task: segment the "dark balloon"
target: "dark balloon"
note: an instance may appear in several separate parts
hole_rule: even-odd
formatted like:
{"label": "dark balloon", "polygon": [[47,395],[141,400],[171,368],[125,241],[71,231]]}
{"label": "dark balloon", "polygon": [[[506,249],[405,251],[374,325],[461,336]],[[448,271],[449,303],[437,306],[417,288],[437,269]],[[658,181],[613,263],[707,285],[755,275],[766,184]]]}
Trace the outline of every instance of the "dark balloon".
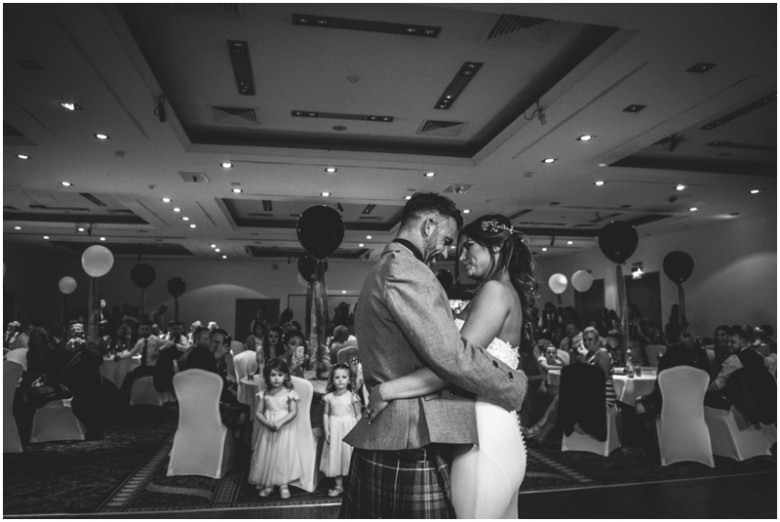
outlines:
{"label": "dark balloon", "polygon": [[440,269],[436,272],[436,276],[439,281],[444,289],[447,290],[451,289],[454,280],[453,276],[449,270],[444,269]]}
{"label": "dark balloon", "polygon": [[130,274],[132,280],[137,287],[141,289],[144,289],[151,285],[155,279],[156,273],[154,269],[151,265],[144,263],[139,263],[132,268]]}
{"label": "dark balloon", "polygon": [[327,260],[319,260],[306,251],[299,257],[298,264],[299,273],[307,283],[312,283],[322,279],[328,267]]}
{"label": "dark balloon", "polygon": [[598,240],[600,249],[608,259],[616,263],[624,263],[635,251],[638,244],[638,234],[633,226],[623,222],[611,222],[604,227],[599,234]]}
{"label": "dark balloon", "polygon": [[334,252],[342,242],[344,234],[344,226],[342,218],[339,212],[330,207],[323,205],[309,207],[300,215],[297,225],[297,235],[300,243],[310,254],[319,259],[324,259]]}
{"label": "dark balloon", "polygon": [[167,289],[170,295],[176,298],[180,296],[184,293],[186,286],[184,280],[178,277],[175,277],[168,280],[167,285]]}
{"label": "dark balloon", "polygon": [[690,255],[682,251],[672,251],[665,256],[663,263],[663,268],[666,275],[673,282],[680,284],[687,280],[692,274],[694,267],[694,262]]}

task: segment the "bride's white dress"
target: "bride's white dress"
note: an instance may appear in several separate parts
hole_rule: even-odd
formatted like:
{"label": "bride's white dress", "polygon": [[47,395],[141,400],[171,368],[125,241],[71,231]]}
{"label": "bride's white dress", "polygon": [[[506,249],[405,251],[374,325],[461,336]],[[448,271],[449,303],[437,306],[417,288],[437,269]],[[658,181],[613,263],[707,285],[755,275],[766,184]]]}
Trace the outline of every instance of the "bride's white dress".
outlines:
{"label": "bride's white dress", "polygon": [[[479,443],[463,454],[454,458],[451,470],[451,486],[453,505],[458,518],[494,519],[499,518],[518,518],[518,492],[526,471],[526,451],[516,412],[511,412],[491,403],[476,400],[476,415]],[[490,354],[506,363],[512,368],[516,368],[519,360],[518,350],[502,340],[495,338],[487,349]],[[457,327],[461,328],[464,322],[456,318]]]}

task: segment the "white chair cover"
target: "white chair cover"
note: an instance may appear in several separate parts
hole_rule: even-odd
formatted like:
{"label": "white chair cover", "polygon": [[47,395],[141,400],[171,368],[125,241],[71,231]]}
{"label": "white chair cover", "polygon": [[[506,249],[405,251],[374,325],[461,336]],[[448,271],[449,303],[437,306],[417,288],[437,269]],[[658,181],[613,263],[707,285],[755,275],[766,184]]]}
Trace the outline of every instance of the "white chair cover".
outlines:
{"label": "white chair cover", "polygon": [[741,413],[732,407],[729,411],[715,408],[704,407],[705,418],[710,434],[713,454],[741,461],[754,457],[764,455],[771,455],[770,446],[762,430],[747,423]]}
{"label": "white chair cover", "polygon": [[148,375],[136,379],[132,384],[130,396],[129,405],[145,405],[162,406],[167,402],[172,402],[176,400],[175,395],[169,391],[159,393],[153,385],[153,375]]}
{"label": "white chair cover", "polygon": [[594,453],[606,457],[608,457],[613,451],[621,446],[618,433],[616,420],[618,413],[617,408],[606,406],[607,419],[607,439],[603,442],[599,441],[588,433],[578,431],[575,424],[575,429],[571,435],[563,435],[561,447],[561,451],[581,451]]}
{"label": "white chair cover", "polygon": [[658,368],[659,357],[665,354],[667,347],[664,345],[649,344],[644,347],[646,357],[650,366]]}
{"label": "white chair cover", "polygon": [[3,377],[4,396],[3,397],[4,404],[3,417],[3,427],[4,453],[15,453],[22,452],[23,450],[19,435],[15,418],[13,414],[13,406],[15,394],[23,371],[22,365],[16,362],[8,360],[3,361],[4,372]]}
{"label": "white chair cover", "polygon": [[656,420],[656,424],[662,467],[680,461],[694,461],[714,468],[714,461],[710,436],[704,416],[704,395],[709,383],[709,377],[706,371],[689,366],[677,366],[661,371],[658,376],[658,383],[663,399],[661,414]]}
{"label": "white chair cover", "polygon": [[351,356],[355,356],[359,357],[358,348],[355,346],[347,346],[338,351],[337,356],[337,362],[341,364],[349,364]]}
{"label": "white chair cover", "polygon": [[237,397],[238,401],[251,406],[253,403],[253,396],[257,391],[257,389],[242,383],[242,379],[246,379],[257,370],[257,366],[256,353],[252,351],[248,350],[238,354],[233,357],[233,361],[236,379],[238,383],[237,388]]}
{"label": "white chair cover", "polygon": [[319,481],[319,466],[316,458],[317,444],[312,431],[310,413],[314,393],[312,384],[305,379],[293,376],[291,380],[295,391],[300,397],[297,414],[294,420],[299,451],[304,474],[302,478],[291,483],[291,485],[309,492],[314,492]]}
{"label": "white chair cover", "polygon": [[191,369],[176,374],[173,378],[173,384],[179,404],[179,418],[167,473],[168,476],[181,475],[199,475],[219,479],[232,467],[234,456],[233,437],[227,428],[222,424],[219,409],[219,400],[223,385],[221,377],[214,373],[199,369]]}
{"label": "white chair cover", "polygon": [[29,349],[25,347],[21,348],[17,348],[6,352],[4,356],[4,360],[14,362],[20,364],[25,372],[27,369],[27,353]]}
{"label": "white chair cover", "polygon": [[83,425],[73,413],[71,407],[71,398],[51,401],[37,410],[33,418],[30,441],[31,443],[70,440],[85,440],[85,429]]}

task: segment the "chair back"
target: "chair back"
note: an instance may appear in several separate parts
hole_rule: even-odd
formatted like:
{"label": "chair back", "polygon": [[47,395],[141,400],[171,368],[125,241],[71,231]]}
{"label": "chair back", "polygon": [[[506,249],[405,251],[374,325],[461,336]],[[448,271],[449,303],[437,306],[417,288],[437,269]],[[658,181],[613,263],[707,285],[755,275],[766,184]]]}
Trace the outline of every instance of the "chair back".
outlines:
{"label": "chair back", "polygon": [[4,453],[9,452],[17,453],[23,451],[13,411],[13,406],[15,394],[23,371],[21,364],[7,360],[2,362],[4,371],[3,378],[4,395],[3,396],[3,427]]}
{"label": "chair back", "polygon": [[319,473],[316,458],[317,445],[312,430],[310,415],[314,392],[313,386],[308,380],[291,375],[291,380],[294,389],[299,396],[298,412],[294,420],[296,433],[296,440],[303,468],[303,476],[290,484],[309,492],[315,491],[319,478]]}
{"label": "chair back", "polygon": [[250,350],[246,350],[238,354],[233,357],[233,362],[235,370],[235,375],[238,383],[237,388],[237,399],[244,404],[252,405],[252,397],[256,391],[253,387],[247,385],[242,383],[242,379],[248,379],[257,369],[257,365],[256,352]]}
{"label": "chair back", "polygon": [[3,356],[5,360],[17,363],[22,366],[23,370],[27,370],[27,353],[29,349],[25,347],[21,348],[17,348],[9,351]]}
{"label": "chair back", "polygon": [[657,379],[662,398],[662,407],[657,426],[662,465],[670,464],[674,462],[688,460],[700,462],[713,467],[714,463],[710,435],[704,418],[704,396],[709,383],[709,377],[706,371],[686,365],[681,365],[661,371]]}
{"label": "chair back", "polygon": [[220,479],[232,464],[233,449],[232,438],[222,423],[219,411],[219,401],[223,386],[222,378],[215,373],[200,369],[191,369],[176,374],[173,378],[173,384],[179,405],[179,417],[167,475],[200,475]]}
{"label": "chair back", "polygon": [[339,350],[337,354],[337,362],[341,364],[350,364],[350,361],[353,356],[359,358],[358,346],[346,346]]}
{"label": "chair back", "polygon": [[607,436],[606,409],[606,390],[604,373],[599,367],[580,363],[575,363],[561,368],[561,374],[559,398],[559,413],[558,422],[566,435],[571,435],[576,424],[599,441],[605,441]]}
{"label": "chair back", "polygon": [[665,354],[667,347],[664,345],[650,344],[645,346],[644,351],[649,365],[654,367],[658,367],[659,358]]}

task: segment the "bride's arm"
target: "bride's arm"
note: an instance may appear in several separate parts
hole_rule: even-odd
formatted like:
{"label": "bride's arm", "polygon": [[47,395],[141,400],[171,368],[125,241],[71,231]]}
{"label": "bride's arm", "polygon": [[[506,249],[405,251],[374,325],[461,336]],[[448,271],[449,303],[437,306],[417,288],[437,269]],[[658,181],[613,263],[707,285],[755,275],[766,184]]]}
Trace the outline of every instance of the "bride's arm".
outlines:
{"label": "bride's arm", "polygon": [[[502,294],[507,288],[497,282],[491,280],[483,286],[472,301],[468,317],[461,331],[461,335],[471,342],[480,346],[487,346],[500,332],[509,310],[505,305],[505,301]],[[369,397],[369,403],[366,414],[372,419],[392,400],[413,398],[423,396],[441,390],[449,384],[428,368],[421,368],[409,374],[383,383],[371,390]]]}

